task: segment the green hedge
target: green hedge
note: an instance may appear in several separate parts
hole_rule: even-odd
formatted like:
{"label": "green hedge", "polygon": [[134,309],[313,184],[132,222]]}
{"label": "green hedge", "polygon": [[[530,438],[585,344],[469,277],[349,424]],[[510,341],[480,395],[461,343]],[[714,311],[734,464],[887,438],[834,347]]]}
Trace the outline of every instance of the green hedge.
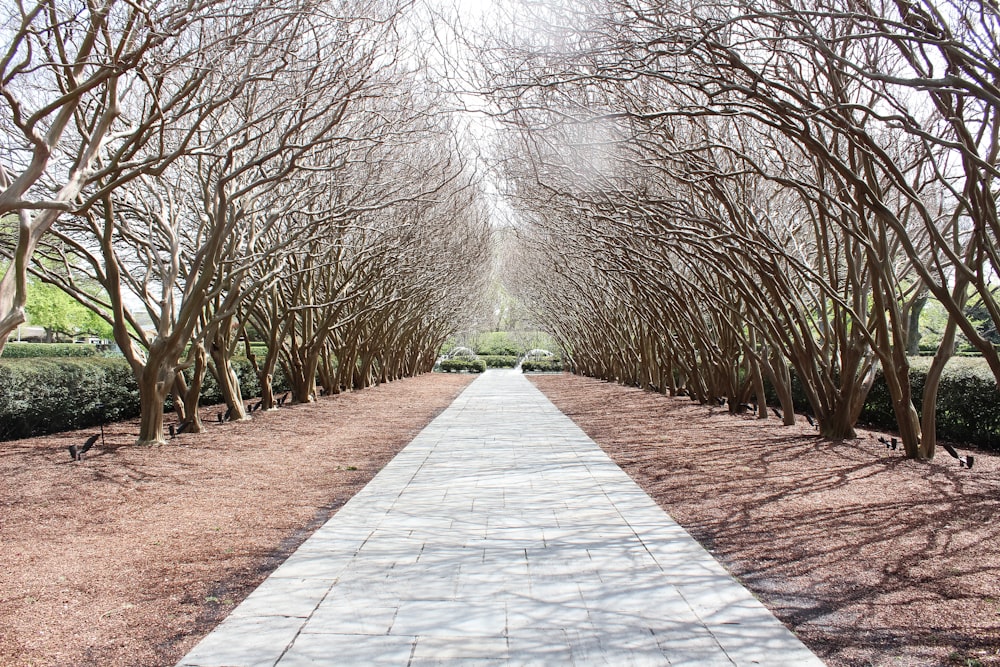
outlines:
{"label": "green hedge", "polygon": [[[976,445],[988,450],[1000,450],[1000,392],[988,367],[981,358],[954,358],[949,363],[942,377],[938,392],[936,421],[938,437],[945,440]],[[860,422],[895,431],[897,426],[887,385],[880,373],[870,391],[860,417]],[[924,387],[930,359],[911,360],[910,379],[915,407],[921,412]]]}
{"label": "green hedge", "polygon": [[[252,342],[250,346],[252,352],[257,359],[258,363],[263,363],[268,351],[267,345],[263,343],[258,343]],[[235,348],[233,359],[245,358],[246,347],[241,341]],[[185,346],[182,359],[189,353],[190,348],[190,344]]]}
{"label": "green hedge", "polygon": [[488,368],[514,368],[521,357],[514,355],[487,355],[480,357]]}
{"label": "green hedge", "polygon": [[484,372],[486,369],[486,363],[481,359],[456,358],[454,359],[448,359],[441,361],[439,368],[442,372],[459,372],[464,371],[476,373]]}
{"label": "green hedge", "polygon": [[94,357],[98,355],[97,346],[90,344],[55,343],[42,343],[8,342],[3,351],[2,359],[44,358],[51,357]]}
{"label": "green hedge", "polygon": [[[978,446],[988,450],[1000,451],[1000,395],[988,366],[982,358],[955,357],[950,360],[942,377],[938,393],[937,418],[937,434],[940,439]],[[898,429],[887,386],[880,370],[860,414],[859,424],[890,430]],[[933,359],[926,357],[910,357],[910,378],[915,408],[921,413],[923,392],[927,371]],[[793,369],[792,384],[793,403],[797,411],[806,412],[811,409]],[[777,397],[770,383],[766,384],[769,405],[778,405]]]}
{"label": "green hedge", "polygon": [[83,359],[45,359],[40,358],[13,361],[0,359],[0,441],[66,430],[85,428],[109,421],[131,418],[138,415],[138,389],[129,365],[124,359],[87,358]]}
{"label": "green hedge", "polygon": [[[243,357],[233,357],[231,364],[239,379],[242,397],[246,400],[260,396],[260,384],[255,371],[249,361]],[[210,405],[222,402],[223,398],[215,378],[211,372],[207,372],[202,386],[201,397],[199,401],[201,405]],[[279,364],[275,370],[272,380],[272,388],[275,393],[288,391],[290,386]],[[186,378],[190,381],[193,372],[189,369],[185,371]],[[168,399],[167,407],[172,408],[171,403]]]}
{"label": "green hedge", "polygon": [[[133,418],[139,414],[138,388],[130,367],[123,358],[43,358],[10,360],[0,359],[0,441],[94,426],[101,423]],[[248,400],[260,395],[260,387],[252,367],[245,358],[234,358],[232,363],[240,380],[243,397]],[[204,405],[217,403],[222,400],[214,377],[207,373],[200,401]],[[273,382],[276,393],[287,391],[290,387],[279,368]],[[169,399],[164,409],[170,409]]]}
{"label": "green hedge", "polygon": [[561,360],[557,359],[546,359],[544,360],[525,360],[522,364],[522,372],[560,372],[564,369]]}

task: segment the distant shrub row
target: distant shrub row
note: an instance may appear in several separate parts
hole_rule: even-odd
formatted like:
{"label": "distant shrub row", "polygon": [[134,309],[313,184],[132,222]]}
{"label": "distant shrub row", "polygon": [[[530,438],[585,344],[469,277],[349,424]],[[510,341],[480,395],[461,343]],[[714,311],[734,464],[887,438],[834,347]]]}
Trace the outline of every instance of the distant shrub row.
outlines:
{"label": "distant shrub row", "polygon": [[[3,351],[2,358],[7,359],[51,357],[94,357],[100,354],[99,348],[92,344],[48,343],[8,342]],[[261,360],[267,355],[267,346],[260,343],[251,343],[251,351]],[[238,351],[242,352],[244,348],[240,347]]]}
{"label": "distant shrub row", "polygon": [[[85,428],[108,422],[136,417],[139,413],[138,389],[130,367],[123,358],[36,358],[13,360],[0,359],[0,440],[10,440],[66,430]],[[240,381],[243,398],[249,399],[260,395],[260,387],[252,367],[246,359],[236,358],[232,363]],[[213,375],[207,373],[200,401],[204,405],[219,403],[222,399]],[[274,378],[275,391],[287,391],[289,385],[279,369]]]}
{"label": "distant shrub row", "polygon": [[98,355],[97,346],[89,344],[9,342],[5,345],[2,355],[2,359],[37,358],[60,357],[94,357]]}
{"label": "distant shrub row", "polygon": [[476,339],[473,345],[474,350],[479,356],[519,357],[525,353],[526,349],[512,337],[509,332],[499,331],[481,333]]}
{"label": "distant shrub row", "polygon": [[486,371],[486,362],[482,359],[476,358],[476,359],[460,357],[458,358],[441,360],[439,368],[441,372],[459,372],[464,371],[476,373],[480,373]]}
{"label": "distant shrub row", "polygon": [[464,336],[460,339],[452,339],[445,342],[440,349],[440,354],[448,357],[463,356],[455,352],[466,348],[471,355],[483,357],[493,356],[502,357],[515,357],[520,358],[527,354],[531,348],[543,348],[553,350],[557,348],[556,342],[549,336],[537,331],[493,331],[480,333],[474,336]]}

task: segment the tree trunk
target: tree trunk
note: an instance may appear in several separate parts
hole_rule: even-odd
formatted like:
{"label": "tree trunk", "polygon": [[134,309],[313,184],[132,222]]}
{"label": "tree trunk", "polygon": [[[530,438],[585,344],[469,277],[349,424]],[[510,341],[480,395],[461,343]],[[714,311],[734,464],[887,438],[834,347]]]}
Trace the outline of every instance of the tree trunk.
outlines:
{"label": "tree trunk", "polygon": [[362,354],[361,362],[354,373],[352,384],[353,390],[361,390],[367,388],[370,383],[370,376],[372,357],[370,353]]}
{"label": "tree trunk", "polygon": [[907,383],[906,392],[907,398],[897,404],[894,400],[894,405],[900,436],[907,458],[924,459],[921,453],[921,421],[910,396],[910,389]]}
{"label": "tree trunk", "polygon": [[261,410],[270,410],[275,409],[276,404],[273,387],[273,376],[270,374],[265,374],[260,379],[259,383],[261,388]]}
{"label": "tree trunk", "polygon": [[327,395],[330,395],[339,393],[339,386],[336,386],[336,363],[328,346],[324,346],[320,356],[320,361],[318,365],[318,372],[320,383]]}
{"label": "tree trunk", "polygon": [[832,413],[828,415],[820,421],[820,433],[823,437],[835,440],[852,439],[856,438],[856,434],[855,427],[856,419],[846,402],[840,402],[835,408]]}
{"label": "tree trunk", "polygon": [[184,424],[187,420],[186,398],[188,394],[188,386],[183,373],[177,372],[175,376],[171,391],[173,399],[172,401],[175,414],[179,423]]}
{"label": "tree trunk", "polygon": [[671,356],[668,354],[665,359],[665,363],[663,368],[662,375],[665,381],[666,391],[671,397],[677,396],[678,385],[675,374]]}
{"label": "tree trunk", "polygon": [[[947,363],[954,353],[957,328],[957,322],[955,317],[949,313],[946,327],[925,380],[922,402],[921,431],[922,439],[920,445],[919,458],[930,460],[934,458],[936,451],[936,407],[940,381]],[[960,280],[953,293],[958,304],[964,309],[967,298],[966,294],[968,280]]]}
{"label": "tree trunk", "polygon": [[199,404],[202,388],[207,367],[205,349],[202,342],[194,343],[191,351],[194,355],[194,364],[192,381],[186,392],[183,401],[186,417],[181,423],[185,425],[185,433],[200,433],[205,430],[199,414]]}
{"label": "tree trunk", "polygon": [[[920,421],[913,403],[909,374],[906,339],[907,332],[903,327],[913,322],[904,323],[902,315],[895,301],[890,298],[892,282],[885,276],[885,264],[869,249],[868,254],[873,279],[872,302],[872,314],[875,318],[875,348],[881,352],[882,370],[893,405],[893,411],[897,421],[897,426],[907,458],[920,458]],[[880,245],[884,245],[884,239],[880,239]]]}
{"label": "tree trunk", "polygon": [[268,343],[268,352],[264,360],[263,367],[259,364],[248,339],[245,339],[246,355],[256,373],[261,390],[261,410],[270,410],[276,408],[273,387],[273,375],[279,355],[277,336],[272,335]]}
{"label": "tree trunk", "polygon": [[340,348],[336,352],[338,363],[335,375],[334,383],[337,393],[353,385],[353,369],[356,365],[356,359],[355,346],[351,343],[349,346]]}
{"label": "tree trunk", "polygon": [[248,419],[238,379],[233,369],[224,347],[219,344],[212,344],[211,349],[211,356],[215,371],[215,376],[223,398],[230,412],[230,421],[242,421]]}
{"label": "tree trunk", "polygon": [[761,420],[768,419],[766,407],[766,391],[758,359],[751,358],[749,361],[752,387],[753,394],[757,403],[762,409],[758,409],[757,414],[757,418]]}
{"label": "tree trunk", "polygon": [[175,374],[173,361],[166,359],[165,355],[157,354],[156,344],[137,378],[140,398],[140,430],[135,444],[140,445],[165,443],[163,430],[164,418],[164,404],[168,393],[174,382]]}
{"label": "tree trunk", "polygon": [[919,344],[921,336],[920,331],[920,316],[928,300],[927,290],[923,290],[920,295],[914,301],[912,305],[908,316],[907,337],[907,354],[913,356],[919,354]]}
{"label": "tree trunk", "polygon": [[905,355],[894,354],[896,364],[891,368],[883,368],[883,375],[888,387],[900,437],[907,458],[922,458],[920,451],[921,430],[919,417],[913,405],[911,389],[908,374],[909,366],[905,359]]}
{"label": "tree trunk", "polygon": [[[920,421],[912,401],[912,395],[909,377],[909,362],[903,347],[894,345],[889,348],[889,366],[883,363],[882,372],[890,395],[900,437],[907,458],[920,458]],[[879,321],[878,339],[888,339],[889,335],[887,329]]]}
{"label": "tree trunk", "polygon": [[300,349],[292,360],[291,377],[289,377],[293,403],[309,403],[315,401],[316,383],[316,376],[319,359],[319,353],[311,353],[305,349]]}
{"label": "tree trunk", "polygon": [[[774,387],[781,407],[783,425],[789,426],[795,423],[794,403],[791,386],[791,377],[789,367],[779,355],[775,354],[770,358],[766,360],[764,367],[769,379]],[[758,402],[758,418],[760,412],[766,412],[768,408],[766,400]]]}

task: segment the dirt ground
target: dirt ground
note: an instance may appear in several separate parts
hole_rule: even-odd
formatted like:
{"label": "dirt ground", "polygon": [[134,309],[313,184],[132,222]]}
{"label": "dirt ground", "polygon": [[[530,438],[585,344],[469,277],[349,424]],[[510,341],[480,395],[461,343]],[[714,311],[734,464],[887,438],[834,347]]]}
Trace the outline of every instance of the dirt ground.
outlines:
{"label": "dirt ground", "polygon": [[474,378],[468,375],[430,374],[358,392],[320,398],[318,402],[254,415],[251,422],[215,424],[217,408],[205,408],[206,433],[180,435],[162,447],[133,447],[137,423],[111,424],[83,462],[72,462],[66,447],[81,443],[98,428],[0,444],[0,666],[172,666],[295,548],[358,490]]}
{"label": "dirt ground", "polygon": [[763,420],[652,393],[565,374],[533,377],[534,382],[679,522],[831,666],[961,665],[965,667],[1000,666],[1000,457],[958,448],[976,456],[973,470],[964,469],[942,450],[931,464],[908,461],[875,440],[879,433],[862,430],[854,441],[834,442],[822,439],[805,423],[785,428],[774,418]]}

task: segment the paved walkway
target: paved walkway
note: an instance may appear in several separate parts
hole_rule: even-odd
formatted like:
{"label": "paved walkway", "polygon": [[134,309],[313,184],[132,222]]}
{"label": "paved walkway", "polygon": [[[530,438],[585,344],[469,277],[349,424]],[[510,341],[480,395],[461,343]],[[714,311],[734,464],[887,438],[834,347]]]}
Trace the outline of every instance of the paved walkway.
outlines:
{"label": "paved walkway", "polygon": [[479,378],[179,664],[185,667],[345,665],[697,665],[822,666],[821,662],[659,508],[596,445],[518,372],[491,370]]}

